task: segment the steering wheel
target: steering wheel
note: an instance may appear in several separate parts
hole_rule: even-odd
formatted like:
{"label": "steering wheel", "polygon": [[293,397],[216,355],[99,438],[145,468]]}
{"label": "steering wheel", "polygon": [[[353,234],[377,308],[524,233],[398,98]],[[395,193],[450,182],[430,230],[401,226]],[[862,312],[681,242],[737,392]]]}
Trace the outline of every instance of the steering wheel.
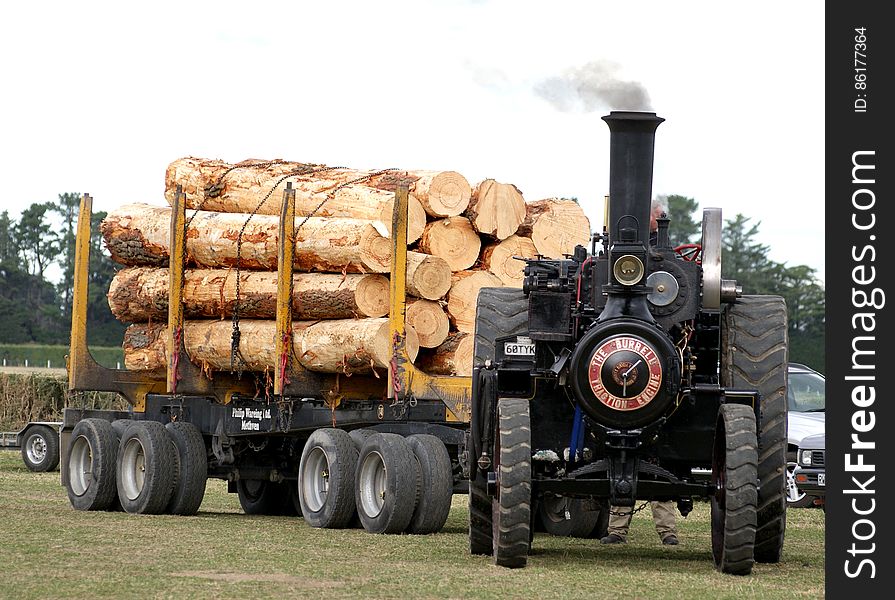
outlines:
{"label": "steering wheel", "polygon": [[701,264],[701,258],[702,244],[697,244],[689,243],[687,244],[682,244],[674,248],[677,254],[687,261],[694,261]]}

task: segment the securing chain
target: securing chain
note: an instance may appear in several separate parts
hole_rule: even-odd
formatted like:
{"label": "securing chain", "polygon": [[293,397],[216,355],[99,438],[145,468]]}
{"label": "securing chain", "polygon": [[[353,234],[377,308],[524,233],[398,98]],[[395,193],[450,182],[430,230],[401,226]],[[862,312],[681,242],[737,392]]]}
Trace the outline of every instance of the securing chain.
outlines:
{"label": "securing chain", "polygon": [[619,511],[615,511],[610,508],[608,511],[609,514],[613,516],[621,516],[625,517],[631,515],[631,516],[641,511],[651,503],[649,501],[645,501],[639,506],[628,512]]}

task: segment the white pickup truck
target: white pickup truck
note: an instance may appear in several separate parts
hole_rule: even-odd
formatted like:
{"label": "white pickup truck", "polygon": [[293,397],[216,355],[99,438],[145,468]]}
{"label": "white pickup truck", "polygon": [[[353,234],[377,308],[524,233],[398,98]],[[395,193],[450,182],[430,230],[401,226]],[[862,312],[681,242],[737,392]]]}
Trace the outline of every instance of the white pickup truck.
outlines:
{"label": "white pickup truck", "polygon": [[0,448],[20,449],[23,461],[29,470],[36,472],[43,472],[55,470],[59,466],[60,455],[59,451],[60,445],[59,432],[63,422],[43,421],[28,422],[20,431],[0,432]]}

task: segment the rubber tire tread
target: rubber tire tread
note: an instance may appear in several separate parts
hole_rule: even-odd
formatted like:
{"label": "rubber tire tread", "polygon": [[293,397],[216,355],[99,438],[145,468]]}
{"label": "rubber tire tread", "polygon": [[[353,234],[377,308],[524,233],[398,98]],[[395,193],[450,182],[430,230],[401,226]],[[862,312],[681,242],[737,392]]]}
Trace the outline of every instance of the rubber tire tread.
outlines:
{"label": "rubber tire tread", "polygon": [[76,510],[106,510],[111,506],[116,497],[116,472],[118,445],[117,437],[109,421],[97,418],[88,418],[78,422],[72,430],[72,446],[76,440],[83,435],[91,447],[91,471],[93,475],[93,482],[87,486],[84,494],[80,496],[75,495],[71,488],[70,482],[66,487],[70,502]]}
{"label": "rubber tire tread", "polygon": [[[758,491],[757,486],[758,458],[755,414],[750,406],[733,404],[721,405],[719,413],[719,426],[716,434],[724,434],[725,470],[725,506],[722,515],[716,513],[721,510],[713,498],[711,507],[712,515],[712,527],[723,527],[723,532],[713,532],[713,556],[716,568],[723,573],[737,575],[747,575],[751,573],[754,562],[755,539],[757,528],[757,513]],[[722,533],[721,547],[715,547],[715,533]],[[720,517],[723,521],[719,524],[715,517]]]}
{"label": "rubber tire tread", "polygon": [[[21,449],[23,461],[27,468],[33,472],[47,472],[55,470],[58,467],[60,458],[59,453],[59,435],[57,431],[50,427],[43,425],[38,425],[29,429],[24,437]],[[37,463],[30,460],[27,453],[27,449],[30,444],[30,439],[36,436],[41,437],[44,441],[46,452],[43,460]]]}
{"label": "rubber tire tread", "polygon": [[[355,479],[355,498],[357,513],[365,530],[371,533],[392,534],[402,533],[407,529],[414,514],[420,490],[421,482],[420,468],[410,444],[402,435],[390,433],[376,433],[365,441],[358,458]],[[379,514],[372,516],[366,514],[362,506],[361,495],[361,477],[364,461],[372,452],[378,452],[385,467],[386,484],[384,502]]]}
{"label": "rubber tire tread", "polygon": [[495,356],[495,342],[496,338],[526,332],[528,328],[528,298],[520,288],[481,288],[477,300],[474,340],[474,365],[484,365],[486,360],[493,360]]}
{"label": "rubber tire tread", "polygon": [[[172,495],[175,469],[175,453],[171,438],[163,424],[155,421],[134,421],[125,431],[119,442],[118,459],[116,463],[116,478],[119,500],[123,509],[130,514],[162,514],[165,510]],[[138,439],[143,448],[145,473],[143,488],[134,500],[127,497],[121,479],[122,470],[127,466],[123,464],[125,448],[131,439]]]}
{"label": "rubber tire tread", "polygon": [[412,534],[429,534],[439,532],[446,522],[450,511],[453,493],[453,474],[450,456],[443,442],[437,436],[425,434],[414,434],[406,438],[419,464],[420,472],[420,489],[414,511],[406,531]]}
{"label": "rubber tire tread", "polygon": [[[498,337],[526,332],[528,328],[528,299],[521,290],[512,288],[483,288],[478,292],[474,339],[474,365],[484,365],[486,360],[493,360],[495,356],[495,342]],[[486,475],[479,472],[473,463],[470,472],[475,472],[469,483],[469,548],[471,554],[482,555],[493,555],[493,531],[491,499],[486,490]],[[470,461],[474,463],[479,456],[471,456]],[[481,448],[475,448],[473,454],[480,452]],[[475,405],[473,411],[480,410]]]}
{"label": "rubber tire tread", "polygon": [[761,392],[761,411],[758,424],[759,479],[758,526],[756,537],[755,560],[761,563],[777,563],[781,558],[785,537],[787,501],[786,464],[788,413],[787,393],[788,373],[788,327],[786,301],[780,296],[755,295],[742,297],[725,309],[722,330],[721,382],[723,386],[740,389],[755,388]]}
{"label": "rubber tire tread", "polygon": [[175,475],[172,487],[172,494],[164,512],[176,515],[196,515],[204,498],[207,481],[207,455],[205,443],[202,435],[196,426],[191,423],[181,421],[166,423],[165,427],[175,446]]}
{"label": "rubber tire tread", "polygon": [[[310,526],[320,528],[344,528],[350,526],[356,513],[354,485],[358,451],[354,441],[346,431],[333,428],[322,428],[314,431],[309,437],[303,449],[299,467],[298,485],[301,512],[305,520]],[[317,446],[326,454],[329,470],[329,489],[326,500],[319,511],[312,511],[301,493],[307,457]]]}
{"label": "rubber tire tread", "polygon": [[520,568],[526,565],[531,543],[531,436],[529,404],[527,399],[507,398],[498,400],[498,422],[499,452],[497,484],[498,493],[492,502],[493,539],[494,561],[496,565],[511,568]]}

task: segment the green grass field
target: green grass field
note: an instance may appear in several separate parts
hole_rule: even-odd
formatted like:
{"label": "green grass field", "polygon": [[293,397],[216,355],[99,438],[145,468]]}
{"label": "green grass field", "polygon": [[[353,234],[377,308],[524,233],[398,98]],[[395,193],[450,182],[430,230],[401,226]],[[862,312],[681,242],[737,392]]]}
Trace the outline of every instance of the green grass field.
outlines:
{"label": "green grass field", "polygon": [[596,541],[536,535],[528,568],[510,571],[492,565],[489,558],[468,554],[466,498],[457,494],[444,532],[429,536],[372,535],[360,530],[324,530],[309,528],[301,518],[243,516],[235,495],[227,495],[225,483],[211,480],[199,514],[192,517],[130,515],[123,513],[73,511],[59,482],[59,473],[35,474],[26,470],[17,452],[2,451],[0,461],[0,598],[525,598],[664,598],[678,600],[694,598],[818,598],[824,595],[824,513],[817,509],[790,510],[783,562],[757,565],[750,577],[725,576],[712,569],[708,505],[700,502],[687,519],[679,519],[680,546],[664,547],[659,542],[647,510],[635,516],[626,546],[602,546]]}

